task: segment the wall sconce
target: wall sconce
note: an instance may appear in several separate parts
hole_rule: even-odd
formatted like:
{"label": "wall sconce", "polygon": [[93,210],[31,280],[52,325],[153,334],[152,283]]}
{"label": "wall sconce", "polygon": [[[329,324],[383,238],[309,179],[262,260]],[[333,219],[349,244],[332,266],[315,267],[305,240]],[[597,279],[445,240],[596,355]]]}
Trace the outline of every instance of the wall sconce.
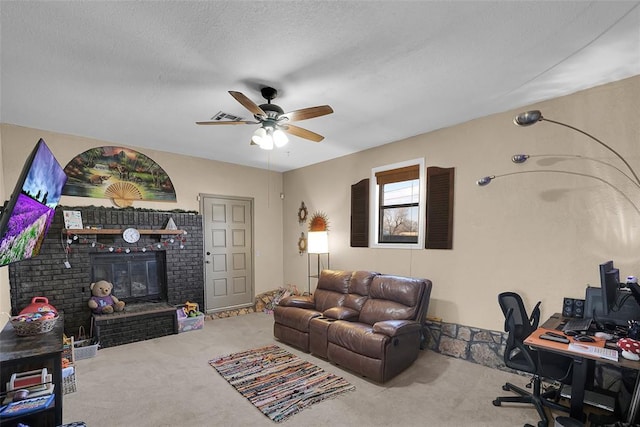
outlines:
{"label": "wall sconce", "polygon": [[[540,121],[545,121],[566,127],[582,134],[590,138],[604,147],[615,155],[625,164],[632,174],[637,184],[640,185],[640,179],[628,162],[616,151],[602,141],[590,134],[573,126],[560,122],[544,118],[540,110],[533,110],[516,115],[513,121],[517,126],[521,126],[523,127],[532,125]],[[522,160],[526,162],[526,159]]]}

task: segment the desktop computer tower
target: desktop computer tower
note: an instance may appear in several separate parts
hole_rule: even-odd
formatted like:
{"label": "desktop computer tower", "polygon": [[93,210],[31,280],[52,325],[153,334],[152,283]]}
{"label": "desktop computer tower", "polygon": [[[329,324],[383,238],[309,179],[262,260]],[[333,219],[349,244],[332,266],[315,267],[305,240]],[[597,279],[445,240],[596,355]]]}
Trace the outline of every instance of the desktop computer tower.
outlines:
{"label": "desktop computer tower", "polygon": [[624,301],[623,305],[616,311],[612,311],[605,315],[603,307],[601,288],[591,287],[586,287],[584,316],[588,318],[590,317],[599,322],[606,322],[613,323],[619,326],[628,326],[628,320],[636,320],[640,321],[640,307],[634,298],[628,290],[619,290],[617,300],[618,304]]}

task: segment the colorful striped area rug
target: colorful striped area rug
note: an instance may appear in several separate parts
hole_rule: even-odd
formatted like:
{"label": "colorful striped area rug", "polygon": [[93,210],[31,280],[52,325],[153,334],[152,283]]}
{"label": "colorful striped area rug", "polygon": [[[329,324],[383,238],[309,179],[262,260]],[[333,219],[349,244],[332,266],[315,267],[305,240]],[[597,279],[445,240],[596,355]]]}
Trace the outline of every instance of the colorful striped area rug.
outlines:
{"label": "colorful striped area rug", "polygon": [[275,422],[280,422],[308,407],[323,400],[356,388],[342,378],[327,372],[309,362],[305,361],[275,345],[271,345],[215,358],[208,362],[226,380],[265,415]]}

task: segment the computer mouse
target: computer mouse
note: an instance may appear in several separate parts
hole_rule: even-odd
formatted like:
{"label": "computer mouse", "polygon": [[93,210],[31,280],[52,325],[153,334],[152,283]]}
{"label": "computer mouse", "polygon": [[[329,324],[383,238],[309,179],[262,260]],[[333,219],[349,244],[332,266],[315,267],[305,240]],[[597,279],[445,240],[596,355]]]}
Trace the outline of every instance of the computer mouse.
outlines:
{"label": "computer mouse", "polygon": [[606,340],[610,340],[614,339],[614,335],[608,333],[602,332],[596,332],[595,335],[595,337],[600,338],[602,338]]}
{"label": "computer mouse", "polygon": [[573,338],[577,341],[584,342],[595,342],[595,340],[593,337],[586,335],[578,335]]}
{"label": "computer mouse", "polygon": [[580,334],[580,332],[579,331],[571,330],[566,330],[568,331],[564,331],[564,334],[568,336],[575,336]]}

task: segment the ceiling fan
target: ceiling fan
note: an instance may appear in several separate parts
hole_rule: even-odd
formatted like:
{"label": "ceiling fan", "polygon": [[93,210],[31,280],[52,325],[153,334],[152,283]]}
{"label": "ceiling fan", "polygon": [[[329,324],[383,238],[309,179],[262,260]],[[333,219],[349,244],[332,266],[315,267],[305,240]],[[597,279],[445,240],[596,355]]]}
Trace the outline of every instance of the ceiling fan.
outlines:
{"label": "ceiling fan", "polygon": [[324,137],[312,131],[290,124],[292,122],[300,121],[322,116],[333,113],[332,108],[327,105],[305,108],[285,113],[281,107],[270,102],[277,97],[277,90],[271,87],[265,87],[260,90],[262,95],[268,102],[264,104],[257,105],[241,92],[229,91],[229,94],[253,114],[256,121],[237,120],[233,121],[224,121],[220,120],[195,122],[199,125],[227,125],[250,124],[261,124],[261,127],[256,130],[251,140],[251,145],[258,145],[262,148],[268,150],[285,145],[288,141],[286,133],[316,142],[322,141]]}

